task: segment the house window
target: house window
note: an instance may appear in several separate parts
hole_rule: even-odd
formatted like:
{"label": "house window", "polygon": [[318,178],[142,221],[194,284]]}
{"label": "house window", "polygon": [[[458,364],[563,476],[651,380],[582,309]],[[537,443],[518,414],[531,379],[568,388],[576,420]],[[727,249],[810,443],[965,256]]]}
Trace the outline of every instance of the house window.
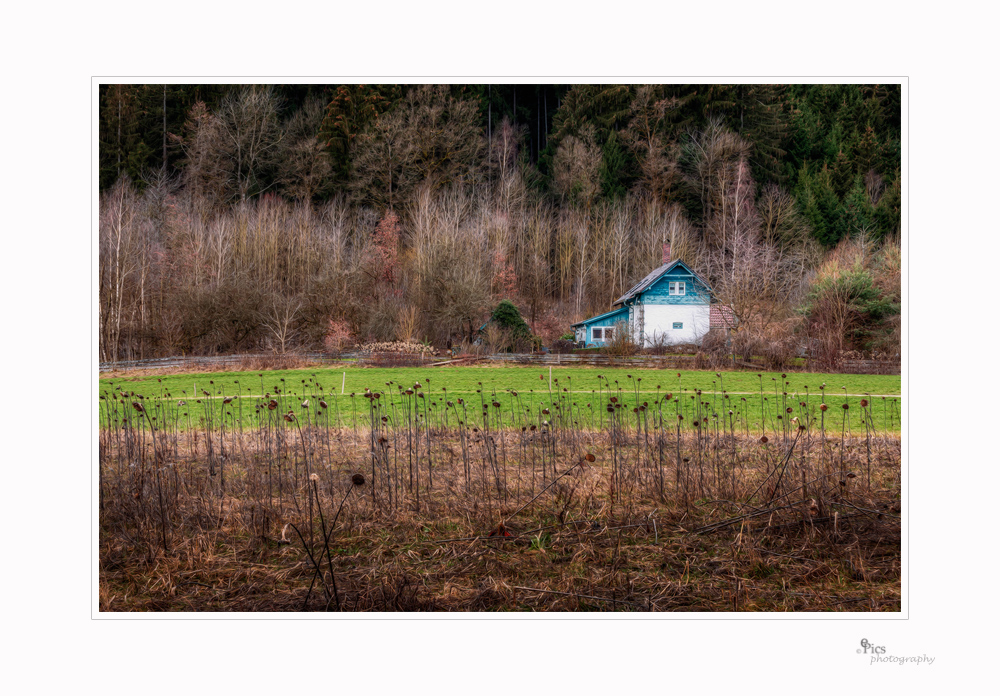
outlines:
{"label": "house window", "polygon": [[670,281],[669,284],[669,295],[686,295],[686,286],[685,282]]}
{"label": "house window", "polygon": [[613,338],[614,329],[609,327],[604,329],[604,334],[605,340],[612,340]]}
{"label": "house window", "polygon": [[592,331],[593,340],[602,340],[602,328],[593,328]]}
{"label": "house window", "polygon": [[683,329],[683,322],[673,322],[673,329]]}

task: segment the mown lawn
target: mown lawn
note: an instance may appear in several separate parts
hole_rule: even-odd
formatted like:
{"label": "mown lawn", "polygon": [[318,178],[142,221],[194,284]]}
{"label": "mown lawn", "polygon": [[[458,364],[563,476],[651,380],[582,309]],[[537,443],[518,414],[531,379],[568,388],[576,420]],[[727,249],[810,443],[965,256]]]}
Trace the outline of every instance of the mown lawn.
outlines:
{"label": "mown lawn", "polygon": [[189,420],[194,427],[214,408],[222,414],[222,398],[240,396],[226,410],[236,425],[252,425],[257,401],[265,395],[280,398],[282,410],[301,410],[301,402],[309,397],[315,414],[319,398],[329,402],[332,424],[351,425],[367,413],[367,402],[360,397],[366,389],[393,393],[392,399],[401,405],[399,389],[421,384],[416,390],[426,395],[429,420],[443,423],[447,401],[452,401],[451,414],[456,417],[458,400],[462,398],[469,413],[478,413],[480,402],[497,400],[509,421],[520,425],[525,418],[540,419],[542,409],[559,405],[565,423],[571,420],[580,427],[599,427],[610,395],[630,406],[646,404],[647,409],[657,408],[665,395],[672,394],[672,402],[663,402],[663,412],[674,419],[676,412],[713,419],[716,414],[726,427],[760,428],[762,407],[765,414],[765,429],[783,429],[782,420],[794,417],[820,419],[820,403],[827,402],[829,409],[823,417],[826,428],[840,430],[844,416],[843,403],[849,404],[850,429],[863,433],[860,402],[867,398],[874,427],[884,431],[899,431],[901,380],[899,375],[860,375],[809,373],[772,373],[648,370],[560,367],[551,368],[551,393],[548,367],[342,368],[317,368],[260,372],[226,372],[107,378],[99,380],[102,398],[101,421],[107,423],[108,397],[119,390],[153,400],[163,412],[161,417],[183,429]]}

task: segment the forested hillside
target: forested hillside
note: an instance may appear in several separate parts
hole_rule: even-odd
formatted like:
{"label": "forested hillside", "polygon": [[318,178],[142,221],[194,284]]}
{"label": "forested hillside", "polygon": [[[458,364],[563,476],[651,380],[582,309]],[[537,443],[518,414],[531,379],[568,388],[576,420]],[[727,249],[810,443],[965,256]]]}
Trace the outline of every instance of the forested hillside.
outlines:
{"label": "forested hillside", "polygon": [[570,322],[609,308],[613,299],[660,263],[663,244],[710,280],[720,300],[733,306],[741,320],[736,350],[755,355],[783,356],[808,342],[819,355],[831,358],[844,348],[898,353],[900,301],[900,89],[898,85],[301,85],[102,85],[100,89],[100,340],[102,361],[172,354],[333,347],[356,341],[417,338],[438,344],[469,339],[501,299],[511,299],[545,343],[568,331]]}

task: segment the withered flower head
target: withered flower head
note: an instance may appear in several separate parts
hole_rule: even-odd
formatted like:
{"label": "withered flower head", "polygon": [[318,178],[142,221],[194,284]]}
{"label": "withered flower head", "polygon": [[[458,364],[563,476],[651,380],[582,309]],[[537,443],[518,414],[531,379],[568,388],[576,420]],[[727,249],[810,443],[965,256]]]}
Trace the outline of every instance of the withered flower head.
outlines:
{"label": "withered flower head", "polygon": [[351,480],[354,486],[361,486],[365,484],[365,479],[364,475],[360,473],[357,473],[352,476]]}

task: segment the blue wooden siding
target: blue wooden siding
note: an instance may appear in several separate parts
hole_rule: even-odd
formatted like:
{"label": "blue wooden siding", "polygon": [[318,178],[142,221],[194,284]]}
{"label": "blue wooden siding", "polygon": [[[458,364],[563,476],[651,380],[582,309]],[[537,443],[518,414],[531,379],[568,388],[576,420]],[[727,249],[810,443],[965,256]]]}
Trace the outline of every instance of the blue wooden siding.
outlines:
{"label": "blue wooden siding", "polygon": [[605,328],[609,327],[616,328],[620,323],[628,321],[628,308],[624,308],[598,316],[581,322],[585,329],[585,342],[589,345],[601,345],[605,343],[602,331],[602,338],[594,340],[592,328]]}
{"label": "blue wooden siding", "polygon": [[[679,265],[660,278],[641,294],[642,301],[647,304],[664,304],[687,305],[709,304],[711,299],[709,290],[691,273],[685,268]],[[669,295],[669,282],[685,282],[685,295]]]}

